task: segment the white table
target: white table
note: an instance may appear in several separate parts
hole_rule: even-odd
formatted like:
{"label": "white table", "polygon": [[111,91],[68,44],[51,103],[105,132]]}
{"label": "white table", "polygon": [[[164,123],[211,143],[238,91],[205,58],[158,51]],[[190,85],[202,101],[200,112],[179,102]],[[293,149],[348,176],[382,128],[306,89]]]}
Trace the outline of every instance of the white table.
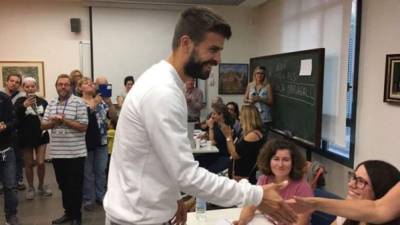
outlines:
{"label": "white table", "polygon": [[[206,213],[206,219],[203,221],[197,219],[196,217],[196,213],[194,212],[188,213],[187,221],[187,225],[227,225],[232,224],[232,221],[238,220],[240,214],[241,208],[228,208],[230,209],[211,210],[207,210]],[[269,221],[261,214],[257,211],[255,218],[248,224],[251,225],[272,225],[274,224]]]}
{"label": "white table", "polygon": [[213,145],[209,147],[205,146],[199,148],[201,149],[192,148],[192,152],[196,154],[209,153],[217,153],[219,152],[217,147]]}

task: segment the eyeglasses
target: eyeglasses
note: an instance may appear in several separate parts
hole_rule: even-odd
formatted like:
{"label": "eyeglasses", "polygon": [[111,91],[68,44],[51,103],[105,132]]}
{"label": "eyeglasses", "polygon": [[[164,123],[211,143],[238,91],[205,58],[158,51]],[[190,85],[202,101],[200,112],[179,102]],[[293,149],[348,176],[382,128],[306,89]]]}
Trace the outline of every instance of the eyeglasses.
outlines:
{"label": "eyeglasses", "polygon": [[364,178],[357,176],[356,176],[355,172],[351,171],[350,171],[348,173],[348,182],[352,182],[354,181],[357,188],[362,190],[363,189],[369,184]]}

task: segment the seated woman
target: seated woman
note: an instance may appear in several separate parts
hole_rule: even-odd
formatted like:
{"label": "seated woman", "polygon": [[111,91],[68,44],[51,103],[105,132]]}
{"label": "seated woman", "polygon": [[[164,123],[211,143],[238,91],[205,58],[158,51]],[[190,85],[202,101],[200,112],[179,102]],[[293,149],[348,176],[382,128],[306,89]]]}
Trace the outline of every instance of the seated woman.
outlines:
{"label": "seated woman", "polygon": [[[227,142],[228,151],[230,154],[232,159],[233,171],[232,178],[238,181],[244,178],[248,179],[251,183],[255,184],[257,180],[256,179],[256,173],[257,169],[256,165],[256,161],[260,150],[265,141],[263,134],[263,125],[261,120],[260,115],[257,109],[254,105],[242,105],[241,112],[240,116],[241,120],[240,122],[243,129],[242,135],[236,143],[232,141]],[[224,135],[227,137],[227,140],[232,140],[234,131],[229,128],[223,130]]]}
{"label": "seated woman", "polygon": [[234,119],[235,121],[233,127],[234,132],[235,136],[239,137],[241,134],[241,129],[239,117],[240,113],[239,112],[239,108],[237,103],[235,102],[228,102],[226,105],[228,111]]}
{"label": "seated woman", "polygon": [[219,150],[218,154],[213,153],[196,155],[195,159],[199,162],[200,166],[205,168],[214,173],[218,173],[223,171],[229,167],[229,154],[227,150],[227,141],[233,141],[224,136],[222,130],[226,127],[232,128],[233,124],[233,120],[226,108],[224,104],[220,103],[212,104],[213,111],[210,118],[207,120],[208,134],[209,139]]}
{"label": "seated woman", "polygon": [[[400,181],[400,172],[395,167],[388,163],[383,161],[377,160],[370,160],[361,163],[356,167],[355,172],[349,172],[349,176],[348,189],[347,199],[360,200],[373,200],[378,199],[382,197],[394,186]],[[368,223],[352,220],[346,219],[342,217],[337,217],[336,221],[333,222],[332,225],[365,225]],[[393,224],[400,224],[400,219],[393,221],[386,223],[386,225]]]}
{"label": "seated woman", "polygon": [[[287,180],[289,184],[279,192],[283,199],[290,199],[296,196],[309,197],[314,195],[308,183],[303,179],[305,163],[305,159],[292,143],[285,140],[276,139],[267,142],[267,144],[263,146],[257,159],[257,165],[262,174],[259,178],[257,184],[262,185],[273,183],[280,183]],[[241,225],[249,223],[255,215],[256,207],[252,206],[249,206],[242,209],[239,220],[237,223]],[[310,222],[310,213],[299,214],[297,225],[308,225]]]}

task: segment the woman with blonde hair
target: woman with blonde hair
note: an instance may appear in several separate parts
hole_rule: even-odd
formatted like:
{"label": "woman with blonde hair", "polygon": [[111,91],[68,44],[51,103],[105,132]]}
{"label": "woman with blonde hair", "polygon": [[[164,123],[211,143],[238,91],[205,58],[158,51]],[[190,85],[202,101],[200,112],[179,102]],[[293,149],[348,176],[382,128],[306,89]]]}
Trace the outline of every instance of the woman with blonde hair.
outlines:
{"label": "woman with blonde hair", "polygon": [[33,182],[34,178],[33,165],[34,157],[34,151],[35,151],[37,167],[38,185],[37,193],[42,196],[51,196],[52,192],[48,186],[44,184],[45,170],[44,159],[45,161],[46,144],[49,143],[49,135],[47,131],[41,131],[41,119],[43,116],[46,108],[48,104],[46,100],[36,95],[37,87],[37,83],[35,79],[31,77],[25,77],[22,81],[22,86],[26,94],[26,96],[18,98],[15,104],[15,110],[18,122],[17,134],[18,140],[18,147],[22,150],[24,158],[25,170],[26,177],[29,187],[26,193],[26,199],[31,200],[33,199],[36,193]]}
{"label": "woman with blonde hair", "polygon": [[233,130],[226,126],[223,130],[224,134],[229,141],[227,141],[227,145],[228,151],[232,159],[233,170],[232,171],[232,177],[238,181],[244,178],[249,179],[250,183],[256,184],[256,162],[260,149],[264,143],[265,139],[263,133],[263,125],[261,121],[260,115],[257,109],[254,105],[243,105],[240,112],[240,122],[242,130],[242,135],[236,143],[232,142],[233,136]]}
{"label": "woman with blonde hair", "polygon": [[107,139],[107,116],[109,111],[109,107],[99,95],[96,95],[95,86],[92,80],[87,77],[83,77],[78,83],[77,88],[88,108],[88,119],[89,121],[86,133],[86,142],[88,153],[85,162],[83,188],[83,206],[86,211],[93,211],[96,203],[101,205],[105,194],[106,178],[105,170],[106,170],[108,160]]}
{"label": "woman with blonde hair", "polygon": [[245,94],[244,98],[244,102],[247,103],[254,104],[257,108],[261,116],[261,119],[267,129],[269,123],[272,122],[271,109],[273,102],[273,96],[272,89],[271,85],[266,78],[266,68],[262,66],[258,66],[254,69],[253,76],[253,81],[248,84]]}

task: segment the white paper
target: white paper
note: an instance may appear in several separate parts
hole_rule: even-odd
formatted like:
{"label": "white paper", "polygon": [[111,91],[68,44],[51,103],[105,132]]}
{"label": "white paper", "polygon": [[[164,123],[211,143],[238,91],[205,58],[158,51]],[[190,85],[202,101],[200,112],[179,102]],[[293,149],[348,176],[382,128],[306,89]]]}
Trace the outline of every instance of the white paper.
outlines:
{"label": "white paper", "polygon": [[312,70],[312,59],[304,59],[306,60],[301,60],[301,64],[299,76],[311,76]]}
{"label": "white paper", "polygon": [[273,225],[273,223],[263,215],[261,214],[256,214],[252,220],[247,224],[250,225]]}
{"label": "white paper", "polygon": [[216,224],[214,225],[232,225],[232,222],[230,220],[226,219],[220,219],[214,223]]}

